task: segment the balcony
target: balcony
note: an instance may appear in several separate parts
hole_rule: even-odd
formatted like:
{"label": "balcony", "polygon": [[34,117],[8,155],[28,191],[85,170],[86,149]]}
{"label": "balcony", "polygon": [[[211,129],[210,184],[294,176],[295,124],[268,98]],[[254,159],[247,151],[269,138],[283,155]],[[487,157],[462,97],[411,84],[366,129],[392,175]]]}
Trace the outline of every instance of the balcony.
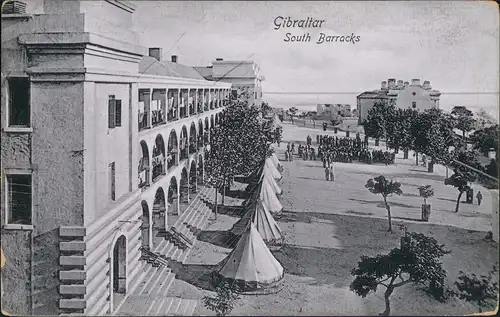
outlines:
{"label": "balcony", "polygon": [[152,174],[153,182],[155,182],[163,176],[166,175],[165,163],[166,159],[161,154],[160,156],[154,157],[152,166],[153,164]]}
{"label": "balcony", "polygon": [[204,145],[204,139],[203,135],[198,135],[197,140],[198,149],[202,148]]}
{"label": "balcony", "polygon": [[187,108],[188,107],[180,107],[180,118],[184,118],[188,117]]}
{"label": "balcony", "polygon": [[189,154],[193,154],[197,152],[197,142],[195,140],[191,140],[189,146]]}
{"label": "balcony", "polygon": [[150,128],[149,125],[149,113],[147,112],[139,112],[138,117],[138,127],[139,131]]}
{"label": "balcony", "polygon": [[209,132],[207,131],[206,130],[203,136],[204,138],[204,143],[207,144],[208,144],[210,140],[209,139]]}
{"label": "balcony", "polygon": [[200,101],[197,103],[197,113],[201,113],[205,110],[203,108],[203,103],[204,102]]}
{"label": "balcony", "polygon": [[178,153],[177,150],[172,149],[168,151],[170,153],[167,157],[167,170],[170,171],[173,167],[177,166],[177,157]]}
{"label": "balcony", "polygon": [[152,112],[152,125],[155,126],[163,124],[166,124],[166,119],[165,112],[162,110],[155,110],[153,111]]}
{"label": "balcony", "polygon": [[180,161],[184,160],[188,158],[188,146],[185,146],[183,149],[181,146],[180,155]]}

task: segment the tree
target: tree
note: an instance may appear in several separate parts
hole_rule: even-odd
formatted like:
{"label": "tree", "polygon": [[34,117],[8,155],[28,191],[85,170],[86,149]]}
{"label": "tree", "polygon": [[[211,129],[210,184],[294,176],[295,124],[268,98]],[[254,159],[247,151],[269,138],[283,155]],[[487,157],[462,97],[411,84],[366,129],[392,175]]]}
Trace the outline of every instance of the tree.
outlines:
{"label": "tree", "polygon": [[387,201],[387,197],[388,197],[394,194],[398,195],[402,195],[401,185],[399,182],[389,181],[384,176],[380,175],[380,176],[368,180],[365,186],[371,193],[376,194],[381,194],[383,198],[386,210],[387,210],[388,216],[389,227],[388,231],[392,232],[391,212],[390,207]]}
{"label": "tree", "polygon": [[452,109],[451,114],[455,120],[455,127],[460,130],[462,131],[463,137],[465,139],[466,132],[468,132],[474,129],[475,125],[475,121],[473,117],[473,112],[468,109],[464,106],[454,106]]}
{"label": "tree", "polygon": [[366,120],[364,124],[365,134],[369,137],[375,138],[376,142],[375,145],[378,146],[380,138],[386,137],[387,128],[387,124],[391,118],[387,115],[390,113],[394,106],[390,105],[386,102],[375,102],[372,108],[368,111],[368,115]]}
{"label": "tree", "polygon": [[476,118],[476,124],[475,128],[478,129],[483,129],[489,127],[493,125],[498,125],[498,120],[491,116],[486,110],[482,109],[481,109],[475,114]]}
{"label": "tree", "polygon": [[459,206],[460,201],[462,194],[470,189],[469,182],[473,182],[475,179],[475,175],[472,173],[462,168],[454,168],[454,174],[449,177],[445,179],[445,185],[449,185],[455,187],[459,192],[457,199],[456,204],[455,212],[458,212]]}
{"label": "tree", "polygon": [[477,130],[470,136],[471,141],[475,149],[479,150],[483,155],[487,156],[491,148],[498,152],[499,148],[499,143],[498,141],[500,137],[500,133],[499,124]]}
{"label": "tree", "polygon": [[[415,284],[432,286],[438,289],[444,290],[444,281],[446,274],[439,259],[446,254],[450,253],[443,245],[439,245],[435,239],[419,233],[405,232],[404,243],[400,248],[394,248],[387,254],[380,254],[374,257],[362,256],[357,266],[350,273],[355,277],[350,286],[350,290],[364,298],[371,292],[376,292],[379,286],[383,286],[387,289],[384,294],[385,306],[385,310],[378,315],[390,315],[391,310],[390,303],[390,297],[395,289],[404,285],[412,283]],[[440,293],[434,295],[435,297],[442,298]]]}
{"label": "tree", "polygon": [[418,187],[419,191],[419,195],[424,199],[424,203],[426,206],[426,200],[431,197],[434,196],[434,190],[433,190],[431,185],[425,185]]}
{"label": "tree", "polygon": [[215,312],[217,316],[226,316],[231,313],[234,308],[236,303],[240,298],[235,287],[231,287],[228,282],[224,281],[217,285],[216,290],[216,297],[208,296],[203,297],[203,302],[205,307]]}
{"label": "tree", "polygon": [[418,115],[412,128],[412,132],[414,140],[414,150],[427,155],[431,158],[431,162],[429,164],[429,172],[433,172],[433,165],[436,163],[443,163],[449,161],[449,148],[456,145],[457,136],[453,131],[453,120],[451,116],[443,112],[441,109],[428,109]]}
{"label": "tree", "polygon": [[480,313],[485,308],[489,310],[495,309],[497,302],[499,289],[498,288],[498,261],[497,264],[493,266],[493,269],[486,275],[476,276],[476,274],[467,274],[461,270],[459,273],[458,279],[454,284],[457,288],[458,292],[455,292],[455,295],[462,299],[475,304],[478,306]]}
{"label": "tree", "polygon": [[[233,98],[230,102],[229,106],[222,111],[219,126],[215,127],[211,134],[210,149],[207,162],[205,164],[206,182],[215,188],[216,192],[231,186],[235,175],[250,173],[258,168],[265,157],[270,135],[265,133],[259,118],[260,112],[256,106],[248,106],[248,92],[242,91],[237,98]],[[216,194],[215,209],[215,215],[217,218],[217,196]],[[223,200],[225,195],[223,191]]]}
{"label": "tree", "polygon": [[298,111],[299,110],[295,107],[292,107],[288,109],[286,113],[287,113],[288,117],[289,115],[293,124],[293,118],[296,114]]}

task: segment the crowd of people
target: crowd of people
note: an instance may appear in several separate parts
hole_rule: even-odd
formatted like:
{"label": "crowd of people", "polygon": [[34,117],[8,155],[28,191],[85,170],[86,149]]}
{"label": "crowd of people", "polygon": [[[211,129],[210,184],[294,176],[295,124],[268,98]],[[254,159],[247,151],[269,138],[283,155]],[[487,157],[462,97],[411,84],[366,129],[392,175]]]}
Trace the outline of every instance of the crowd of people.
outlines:
{"label": "crowd of people", "polygon": [[[306,137],[306,145],[298,144],[297,151],[298,156],[304,160],[322,160],[325,168],[330,166],[330,162],[338,162],[349,163],[356,161],[371,164],[381,163],[387,165],[393,164],[395,160],[395,154],[388,151],[378,150],[368,150],[368,138],[361,139],[359,133],[353,138],[341,137],[326,135],[317,135],[316,142],[318,146],[317,150],[312,145],[312,139],[310,135]],[[287,150],[285,154],[285,159],[292,162],[295,152],[295,143],[287,143]]]}

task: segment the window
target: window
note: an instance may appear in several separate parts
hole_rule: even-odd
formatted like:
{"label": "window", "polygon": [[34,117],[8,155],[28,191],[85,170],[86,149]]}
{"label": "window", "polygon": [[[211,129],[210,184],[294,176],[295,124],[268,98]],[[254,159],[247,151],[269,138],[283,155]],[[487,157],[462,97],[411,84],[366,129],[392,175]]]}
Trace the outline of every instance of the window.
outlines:
{"label": "window", "polygon": [[31,174],[12,174],[7,176],[7,186],[8,190],[7,205],[8,212],[6,222],[7,224],[11,224],[32,225],[32,178]]}
{"label": "window", "polygon": [[8,78],[9,96],[9,107],[8,126],[13,127],[30,127],[30,83],[29,78],[18,77],[20,78]]}
{"label": "window", "polygon": [[115,201],[116,197],[115,182],[115,162],[112,162],[109,166],[110,184],[110,197],[112,201]]}
{"label": "window", "polygon": [[412,92],[412,95],[415,96],[416,96],[416,92]]}
{"label": "window", "polygon": [[412,108],[416,108],[416,101],[412,101]]}
{"label": "window", "polygon": [[122,127],[121,126],[121,116],[122,112],[121,105],[121,100],[117,100],[114,95],[110,95],[109,97],[108,104],[108,128]]}

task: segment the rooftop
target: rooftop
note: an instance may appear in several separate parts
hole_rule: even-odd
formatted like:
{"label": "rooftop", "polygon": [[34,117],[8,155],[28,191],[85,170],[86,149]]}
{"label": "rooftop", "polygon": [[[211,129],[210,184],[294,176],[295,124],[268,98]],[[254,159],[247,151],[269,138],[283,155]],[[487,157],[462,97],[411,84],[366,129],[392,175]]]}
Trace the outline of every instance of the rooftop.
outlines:
{"label": "rooftop", "polygon": [[172,62],[168,61],[159,61],[153,57],[149,56],[144,56],[141,60],[139,64],[139,73],[143,74],[152,75],[173,77],[188,78],[192,79],[205,80],[205,78],[193,67]]}

